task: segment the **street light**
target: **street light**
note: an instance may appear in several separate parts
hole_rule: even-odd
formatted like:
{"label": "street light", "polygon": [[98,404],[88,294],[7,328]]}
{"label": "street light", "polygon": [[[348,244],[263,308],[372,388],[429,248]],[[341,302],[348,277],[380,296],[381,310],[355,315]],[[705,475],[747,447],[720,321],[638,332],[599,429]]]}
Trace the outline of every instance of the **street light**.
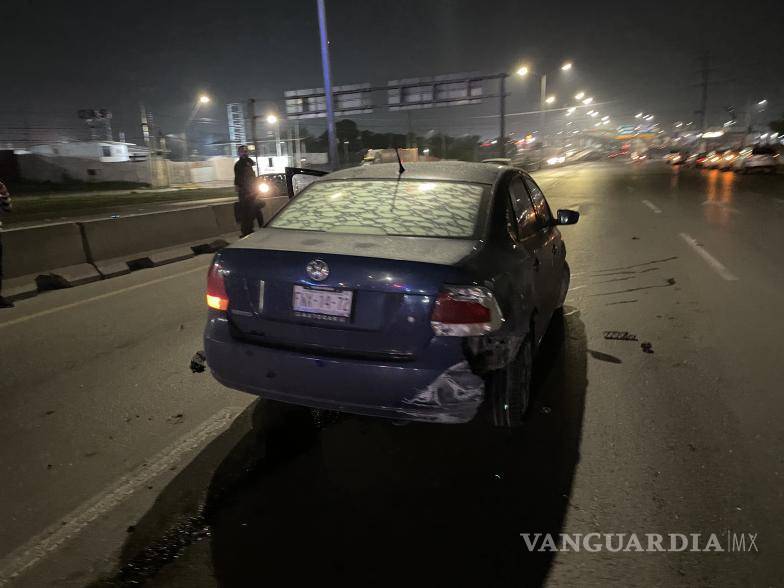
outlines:
{"label": "street light", "polygon": [[767,105],[767,99],[763,99],[756,103],[760,106],[764,106]]}
{"label": "street light", "polygon": [[183,128],[183,147],[186,160],[189,159],[187,136],[187,130],[197,114],[201,106],[210,103],[210,98],[205,94],[200,94],[194,104],[191,112]]}
{"label": "street light", "polygon": [[[547,105],[552,104],[555,100],[554,96],[547,97],[546,93],[547,85],[547,73],[540,74],[540,128],[543,135],[545,134],[546,112]],[[531,73],[533,73],[528,66],[522,65],[515,71],[519,76],[524,77]],[[572,62],[564,62],[560,68],[563,71],[567,71],[571,70],[573,66]]]}
{"label": "street light", "polygon": [[582,104],[586,105],[590,105],[593,101],[593,97],[589,97],[582,100]]}
{"label": "street light", "polygon": [[579,101],[582,100],[585,96],[585,92],[581,91],[574,96],[575,99]]}
{"label": "street light", "polygon": [[265,119],[268,125],[274,125],[275,129],[275,138],[276,154],[279,158],[282,154],[281,147],[280,134],[280,130],[279,119],[275,114],[271,113],[266,116]]}

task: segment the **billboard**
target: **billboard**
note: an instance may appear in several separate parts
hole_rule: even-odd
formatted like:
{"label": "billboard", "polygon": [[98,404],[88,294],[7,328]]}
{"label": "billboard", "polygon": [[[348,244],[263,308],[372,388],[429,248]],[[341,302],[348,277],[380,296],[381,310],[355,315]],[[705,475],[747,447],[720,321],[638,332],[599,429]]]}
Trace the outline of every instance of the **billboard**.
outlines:
{"label": "billboard", "polygon": [[[373,112],[372,97],[372,89],[369,83],[338,86],[333,87],[333,101],[335,115],[342,116],[369,113]],[[326,100],[323,88],[308,89],[287,91],[284,94],[287,118],[296,119],[318,118],[326,116]]]}
{"label": "billboard", "polygon": [[480,103],[483,93],[482,77],[475,73],[456,73],[429,77],[411,78],[388,81],[387,86],[387,103],[390,110],[400,110],[430,108],[441,106],[454,106]]}

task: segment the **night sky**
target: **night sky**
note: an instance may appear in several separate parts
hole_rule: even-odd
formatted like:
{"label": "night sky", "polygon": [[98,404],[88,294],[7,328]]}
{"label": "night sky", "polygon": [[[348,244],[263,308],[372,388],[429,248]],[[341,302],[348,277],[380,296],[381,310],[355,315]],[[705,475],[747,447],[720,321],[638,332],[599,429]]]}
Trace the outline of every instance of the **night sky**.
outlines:
{"label": "night sky", "polygon": [[[727,119],[725,106],[744,110],[748,101],[769,100],[765,119],[784,112],[784,12],[776,1],[756,1],[747,11],[741,2],[529,2],[506,0],[327,0],[334,84],[370,82],[381,86],[391,79],[462,71],[513,72],[523,62],[547,73],[552,92],[564,99],[585,88],[618,123],[641,110],[654,113],[661,124],[692,119],[699,104],[698,73],[701,55],[709,51],[712,62],[709,123],[718,124]],[[143,101],[165,132],[179,132],[198,93],[207,92],[214,100],[199,122],[197,131],[225,136],[225,103],[255,97],[271,110],[284,90],[322,86],[315,0],[209,2],[205,1],[108,2],[5,0],[0,8],[0,143],[20,139],[20,127],[51,128],[66,136],[80,132],[77,108],[105,107],[114,112],[114,132],[125,130],[128,139],[139,142],[138,104]],[[477,106],[421,111],[412,114],[416,132],[440,127],[454,134],[473,132],[491,136],[498,122],[481,116],[496,113],[497,101]],[[537,83],[512,77],[508,85],[510,114],[537,108]],[[405,131],[402,118],[379,108],[372,114],[352,117],[364,128]],[[510,116],[508,128],[521,132],[536,124],[535,117]],[[575,63],[567,78],[557,67],[567,58]]]}

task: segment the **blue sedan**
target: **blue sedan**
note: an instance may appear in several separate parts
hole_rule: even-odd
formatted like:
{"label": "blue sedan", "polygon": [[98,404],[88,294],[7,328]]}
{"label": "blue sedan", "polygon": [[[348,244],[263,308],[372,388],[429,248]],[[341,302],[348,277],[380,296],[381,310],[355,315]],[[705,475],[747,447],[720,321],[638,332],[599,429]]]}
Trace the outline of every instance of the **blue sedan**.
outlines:
{"label": "blue sedan", "polygon": [[204,337],[207,363],[214,377],[226,386],[270,399],[315,408],[397,419],[455,423],[472,420],[484,402],[496,427],[519,427],[528,408],[534,355],[554,315],[562,308],[571,279],[559,226],[577,222],[580,213],[563,209],[553,215],[540,188],[528,174],[513,167],[480,163],[443,162],[433,163],[379,164],[343,170],[317,178],[290,200],[264,228],[217,253],[208,274],[207,295],[209,314]]}

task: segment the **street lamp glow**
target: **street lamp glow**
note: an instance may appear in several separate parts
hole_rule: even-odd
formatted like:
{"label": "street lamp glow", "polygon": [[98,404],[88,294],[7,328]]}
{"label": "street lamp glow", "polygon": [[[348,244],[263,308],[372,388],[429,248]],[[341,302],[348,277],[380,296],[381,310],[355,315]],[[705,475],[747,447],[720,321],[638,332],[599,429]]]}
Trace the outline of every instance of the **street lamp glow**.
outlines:
{"label": "street lamp glow", "polygon": [[581,91],[574,96],[575,99],[579,101],[583,99],[585,96],[585,92]]}
{"label": "street lamp glow", "polygon": [[569,116],[573,114],[575,112],[576,108],[577,107],[569,107],[567,110],[566,115]]}
{"label": "street lamp glow", "polygon": [[683,126],[683,123],[679,121],[675,124],[675,128],[679,128]]}
{"label": "street lamp glow", "polygon": [[593,98],[592,97],[588,97],[581,101],[585,105],[589,105],[593,102]]}
{"label": "street lamp glow", "polygon": [[591,117],[594,118],[598,116],[599,114],[598,112],[594,111],[593,110],[590,114]]}
{"label": "street lamp glow", "polygon": [[644,114],[643,112],[640,112],[635,115],[636,120],[637,119],[643,118]]}
{"label": "street lamp glow", "polygon": [[522,77],[526,76],[529,72],[529,68],[526,66],[522,66],[518,68],[516,73],[520,76]]}
{"label": "street lamp glow", "polygon": [[607,115],[603,117],[602,116],[602,121],[608,121],[610,117]]}
{"label": "street lamp glow", "polygon": [[551,104],[555,102],[556,98],[553,94],[545,99],[545,101],[547,104]]}
{"label": "street lamp glow", "polygon": [[765,106],[767,103],[768,102],[767,99],[762,99],[764,100],[760,100],[757,104],[760,106]]}
{"label": "street lamp glow", "polygon": [[570,62],[566,62],[561,66],[561,70],[564,71],[568,71],[572,69],[572,63]]}
{"label": "street lamp glow", "polygon": [[200,95],[198,101],[199,99],[199,103],[204,104],[206,104],[210,102],[210,100],[209,96],[205,95]]}
{"label": "street lamp glow", "polygon": [[277,117],[273,114],[269,114],[266,118],[266,122],[271,125],[275,124],[278,120]]}

